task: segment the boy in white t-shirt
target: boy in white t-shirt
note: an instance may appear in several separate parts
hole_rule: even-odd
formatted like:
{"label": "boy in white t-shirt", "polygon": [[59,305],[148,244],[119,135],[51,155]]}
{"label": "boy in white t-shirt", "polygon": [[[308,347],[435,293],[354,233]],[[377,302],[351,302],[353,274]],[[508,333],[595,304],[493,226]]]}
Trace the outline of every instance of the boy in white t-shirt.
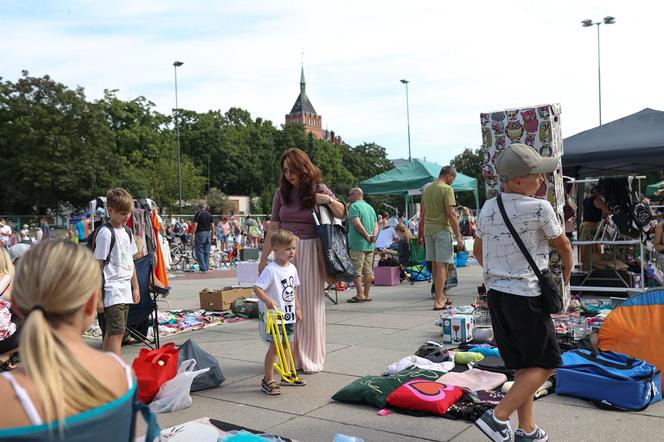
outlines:
{"label": "boy in white t-shirt", "polygon": [[[290,231],[283,229],[278,229],[271,237],[271,246],[274,252],[275,259],[262,271],[255,284],[254,291],[259,299],[259,331],[263,341],[269,344],[269,348],[265,357],[265,375],[261,387],[262,391],[270,395],[277,395],[281,393],[279,385],[274,381],[274,365],[276,356],[276,349],[271,337],[266,331],[266,310],[277,310],[283,312],[288,341],[293,341],[296,321],[303,318],[297,297],[297,293],[300,283],[296,269],[292,262],[295,256],[297,242],[298,238]],[[302,386],[306,383],[300,379],[293,384],[282,381],[281,385],[291,385]]]}
{"label": "boy in white t-shirt", "polygon": [[107,195],[107,208],[110,218],[109,222],[113,229],[112,233],[106,224],[99,229],[94,238],[94,253],[102,268],[104,283],[102,297],[99,302],[98,311],[103,312],[105,321],[105,332],[103,342],[103,350],[121,354],[121,345],[126,329],[129,307],[131,303],[136,304],[140,302],[140,294],[137,277],[132,256],[138,251],[130,230],[126,226],[133,207],[133,197],[125,190],[120,188],[110,189]]}

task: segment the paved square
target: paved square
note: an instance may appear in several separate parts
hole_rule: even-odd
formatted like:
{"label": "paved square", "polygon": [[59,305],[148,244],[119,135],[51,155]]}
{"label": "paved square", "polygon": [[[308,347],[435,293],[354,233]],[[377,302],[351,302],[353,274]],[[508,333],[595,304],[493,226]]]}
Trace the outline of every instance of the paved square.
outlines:
{"label": "paved square", "polygon": [[[428,283],[412,285],[405,283],[399,286],[372,288],[373,302],[350,304],[344,301],[355,293],[351,291],[340,293],[338,306],[327,301],[327,357],[324,371],[316,375],[304,376],[309,385],[302,388],[283,388],[281,397],[268,397],[259,390],[265,346],[258,337],[256,320],[222,325],[165,339],[179,344],[191,338],[219,360],[226,379],[220,388],[194,393],[192,407],[178,412],[157,415],[163,428],[205,416],[303,441],[332,441],[336,433],[354,435],[367,441],[485,441],[484,436],[469,423],[434,417],[417,417],[395,413],[381,418],[372,407],[337,403],[330,398],[337,390],[363,375],[381,373],[391,363],[412,353],[426,340],[440,339],[440,331],[433,323],[437,316],[432,307]],[[537,421],[550,435],[551,441],[575,441],[598,440],[609,441],[664,440],[664,402],[660,402],[639,413],[604,412],[586,402],[572,398],[552,395],[536,402]],[[233,284],[234,280],[226,278],[189,280],[173,278],[170,302],[179,308],[199,308],[198,291],[205,287],[220,287]],[[481,280],[481,270],[477,265],[459,269],[460,285],[448,293],[456,305],[471,304]],[[131,362],[138,352],[139,346],[123,347],[125,361]]]}

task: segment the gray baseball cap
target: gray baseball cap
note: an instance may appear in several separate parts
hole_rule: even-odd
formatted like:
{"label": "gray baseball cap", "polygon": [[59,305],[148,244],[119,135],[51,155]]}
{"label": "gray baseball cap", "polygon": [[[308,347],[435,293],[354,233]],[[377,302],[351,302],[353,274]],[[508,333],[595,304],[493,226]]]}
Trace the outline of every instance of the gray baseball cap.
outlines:
{"label": "gray baseball cap", "polygon": [[496,160],[495,165],[497,171],[503,181],[511,180],[515,178],[532,174],[550,173],[557,169],[560,161],[560,157],[542,157],[536,150],[529,146],[524,144],[517,143],[509,145]]}

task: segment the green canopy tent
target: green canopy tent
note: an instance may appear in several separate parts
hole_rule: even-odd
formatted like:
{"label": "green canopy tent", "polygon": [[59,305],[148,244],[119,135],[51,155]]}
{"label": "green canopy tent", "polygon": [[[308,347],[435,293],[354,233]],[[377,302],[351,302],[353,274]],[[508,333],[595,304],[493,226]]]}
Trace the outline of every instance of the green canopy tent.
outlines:
{"label": "green canopy tent", "polygon": [[645,195],[649,197],[654,196],[657,191],[662,188],[664,188],[664,181],[661,181],[647,186],[646,189]]}
{"label": "green canopy tent", "polygon": [[[416,159],[400,167],[393,169],[387,171],[374,177],[367,179],[359,183],[360,188],[367,194],[404,195],[406,200],[406,207],[408,207],[408,201],[410,196],[419,194],[425,185],[434,181],[438,176],[442,167],[438,164]],[[452,186],[455,192],[472,192],[476,203],[476,207],[479,211],[479,197],[477,183],[477,179],[462,174],[458,172],[455,180]]]}

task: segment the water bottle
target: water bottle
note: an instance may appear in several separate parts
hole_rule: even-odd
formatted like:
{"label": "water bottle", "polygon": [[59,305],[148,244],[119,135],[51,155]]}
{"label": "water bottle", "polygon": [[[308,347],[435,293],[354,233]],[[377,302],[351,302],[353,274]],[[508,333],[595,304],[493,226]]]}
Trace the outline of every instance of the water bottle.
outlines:
{"label": "water bottle", "polygon": [[655,279],[655,271],[654,267],[652,263],[649,263],[647,269],[647,287],[655,287],[658,285]]}
{"label": "water bottle", "polygon": [[350,436],[338,433],[339,434],[336,434],[333,442],[364,442],[363,439],[358,438],[353,436]]}
{"label": "water bottle", "polygon": [[586,321],[585,317],[579,317],[574,320],[573,325],[573,339],[578,340],[582,339],[589,334],[590,330]]}

